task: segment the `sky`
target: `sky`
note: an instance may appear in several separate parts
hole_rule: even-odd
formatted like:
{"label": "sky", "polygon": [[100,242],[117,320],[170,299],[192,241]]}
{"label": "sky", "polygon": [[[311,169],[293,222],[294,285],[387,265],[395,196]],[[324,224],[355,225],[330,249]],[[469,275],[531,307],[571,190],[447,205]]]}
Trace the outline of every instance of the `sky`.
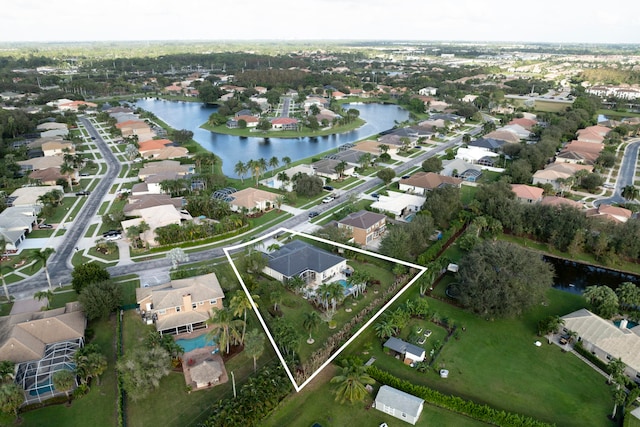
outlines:
{"label": "sky", "polygon": [[574,43],[640,43],[640,1],[634,0],[537,0],[533,1],[499,0],[244,0],[237,3],[219,0],[172,1],[168,0],[111,0],[107,1],[67,0],[12,0],[0,7],[0,42],[18,42],[166,40],[417,40],[440,41],[496,41]]}

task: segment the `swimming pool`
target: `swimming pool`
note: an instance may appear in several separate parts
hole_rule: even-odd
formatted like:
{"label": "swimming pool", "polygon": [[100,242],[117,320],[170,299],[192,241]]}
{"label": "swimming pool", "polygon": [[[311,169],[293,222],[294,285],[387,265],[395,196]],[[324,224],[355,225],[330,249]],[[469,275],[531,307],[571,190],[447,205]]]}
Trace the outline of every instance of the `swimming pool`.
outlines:
{"label": "swimming pool", "polygon": [[350,285],[346,280],[342,279],[341,278],[338,282],[344,289],[343,291],[345,296],[346,296],[350,295],[353,291],[353,286]]}
{"label": "swimming pool", "polygon": [[[628,319],[626,328],[630,329],[635,327],[638,326],[638,323],[629,320]],[[614,323],[619,329],[621,321],[619,320],[615,320]]]}
{"label": "swimming pool", "polygon": [[216,342],[212,339],[208,339],[207,334],[203,334],[197,337],[186,339],[180,339],[176,340],[176,343],[183,348],[185,352],[188,352],[200,348],[211,346],[216,346]]}

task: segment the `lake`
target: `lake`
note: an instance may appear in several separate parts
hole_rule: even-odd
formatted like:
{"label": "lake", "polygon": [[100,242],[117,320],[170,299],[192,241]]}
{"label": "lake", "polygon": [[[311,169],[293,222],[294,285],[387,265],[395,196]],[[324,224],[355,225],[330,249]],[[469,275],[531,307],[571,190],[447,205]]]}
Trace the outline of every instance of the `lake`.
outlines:
{"label": "lake", "polygon": [[408,120],[410,114],[406,110],[393,104],[345,104],[344,109],[354,108],[360,110],[360,117],[367,122],[360,128],[346,133],[319,137],[284,138],[242,137],[215,133],[200,128],[218,108],[195,102],[167,101],[151,98],[137,100],[135,106],[151,112],[175,129],[186,129],[194,132],[194,139],[204,148],[214,153],[223,160],[223,174],[232,177],[237,177],[234,171],[234,166],[239,160],[246,162],[251,159],[268,158],[275,156],[281,158],[287,156],[294,161],[321,153],[345,144],[354,142],[392,128],[396,123]]}

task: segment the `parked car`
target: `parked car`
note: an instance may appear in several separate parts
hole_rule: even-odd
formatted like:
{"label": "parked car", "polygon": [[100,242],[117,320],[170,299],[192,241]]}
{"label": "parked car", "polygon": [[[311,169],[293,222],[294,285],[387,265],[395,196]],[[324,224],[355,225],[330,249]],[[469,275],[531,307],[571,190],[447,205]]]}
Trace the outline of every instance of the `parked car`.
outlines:
{"label": "parked car", "polygon": [[332,191],[335,189],[331,186],[327,185],[322,187],[324,188],[323,189],[327,191]]}
{"label": "parked car", "polygon": [[309,211],[308,217],[310,218],[314,218],[318,216],[319,214],[319,212],[315,211],[311,211],[310,213]]}
{"label": "parked car", "polygon": [[90,195],[90,191],[84,190],[80,190],[82,191],[75,192],[76,196],[86,196]]}
{"label": "parked car", "polygon": [[40,224],[38,226],[39,229],[52,229],[53,227],[52,225],[44,223]]}
{"label": "parked car", "polygon": [[322,199],[322,203],[329,203],[333,201],[335,197],[329,196]]}
{"label": "parked car", "polygon": [[105,237],[104,236],[105,240],[109,241],[118,240],[122,238],[122,235],[120,234],[112,234],[114,235],[109,235]]}
{"label": "parked car", "polygon": [[119,235],[121,236],[122,232],[121,230],[110,230],[104,233],[103,232],[103,237],[105,237]]}
{"label": "parked car", "polygon": [[83,172],[85,173],[80,173],[79,176],[84,177],[90,176],[89,175],[89,173]]}
{"label": "parked car", "polygon": [[405,179],[411,178],[410,177],[410,175],[404,175],[400,178]]}
{"label": "parked car", "polygon": [[379,198],[379,194],[377,193],[372,193],[371,196],[372,197],[376,199],[378,199]]}

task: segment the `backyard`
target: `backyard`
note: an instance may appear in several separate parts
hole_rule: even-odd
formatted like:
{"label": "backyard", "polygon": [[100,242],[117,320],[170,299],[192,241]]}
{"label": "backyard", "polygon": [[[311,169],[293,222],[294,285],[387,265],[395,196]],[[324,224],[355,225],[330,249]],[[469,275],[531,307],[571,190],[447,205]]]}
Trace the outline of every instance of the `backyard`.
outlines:
{"label": "backyard", "polygon": [[[584,306],[584,300],[579,296],[551,289],[548,294],[548,304],[537,307],[517,319],[504,319],[489,322],[463,310],[438,300],[429,299],[431,311],[438,313],[438,317],[454,323],[465,330],[444,345],[431,370],[421,373],[386,354],[383,350],[381,341],[370,328],[348,349],[348,353],[367,359],[373,356],[377,367],[416,384],[430,387],[447,394],[452,394],[497,408],[530,416],[542,421],[564,426],[612,426],[607,416],[612,410],[611,394],[603,377],[594,371],[576,357],[563,351],[555,345],[548,345],[544,339],[535,335],[538,320],[551,315],[563,315]],[[448,379],[441,379],[436,371],[443,368],[450,371]],[[418,298],[416,289],[411,289],[406,298]],[[536,340],[544,341],[542,347],[533,346]]]}

